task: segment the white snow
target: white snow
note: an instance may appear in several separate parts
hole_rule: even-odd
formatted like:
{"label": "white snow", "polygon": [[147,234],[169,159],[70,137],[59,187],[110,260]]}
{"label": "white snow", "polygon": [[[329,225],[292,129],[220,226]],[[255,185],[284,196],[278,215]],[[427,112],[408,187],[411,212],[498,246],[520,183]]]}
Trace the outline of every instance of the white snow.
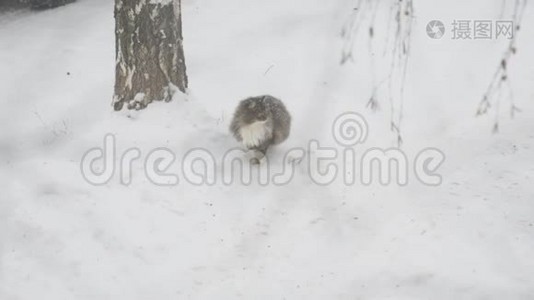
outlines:
{"label": "white snow", "polygon": [[[356,146],[356,160],[370,147],[393,147],[387,99],[376,114],[365,108],[372,89],[368,48],[362,41],[355,43],[355,64],[339,66],[342,44],[339,33],[353,6],[353,1],[295,0],[247,1],[183,0],[184,42],[190,90],[188,97],[176,92],[171,103],[155,102],[142,111],[112,111],[115,56],[113,0],[81,0],[50,11],[0,14],[0,159],[0,299],[180,299],[184,298],[247,299],[534,299],[534,106],[532,86],[534,68],[532,63],[534,22],[532,6],[527,8],[518,43],[518,51],[509,67],[516,103],[523,111],[510,121],[505,100],[501,105],[501,133],[491,134],[493,115],[474,118],[475,110],[507,44],[505,40],[452,41],[448,32],[440,41],[426,37],[426,24],[431,20],[478,19],[498,19],[501,1],[416,1],[412,52],[405,90],[404,149],[411,163],[420,149],[435,146],[447,156],[439,171],[443,181],[440,186],[424,186],[410,173],[406,187],[356,184],[348,187],[340,179],[325,187],[314,183],[306,173],[306,162],[297,163],[293,179],[286,185],[237,184],[194,185],[185,182],[178,163],[190,149],[207,148],[216,159],[218,170],[226,150],[240,146],[228,132],[228,124],[238,101],[250,96],[268,94],[281,98],[292,115],[292,131],[289,139],[268,154],[273,169],[281,169],[285,152],[294,147],[306,147],[313,138],[323,146],[341,149],[330,133],[335,117],[346,111],[357,111],[366,117],[370,129],[365,144]],[[115,165],[129,148],[138,148],[141,157],[132,163],[131,184],[122,184],[119,169],[107,184],[95,186],[85,181],[80,171],[81,157],[91,148],[102,147],[105,134],[114,134],[116,147]],[[144,163],[154,149],[163,147],[173,150],[177,160],[168,170],[180,179],[177,185],[154,185],[146,175]]]}

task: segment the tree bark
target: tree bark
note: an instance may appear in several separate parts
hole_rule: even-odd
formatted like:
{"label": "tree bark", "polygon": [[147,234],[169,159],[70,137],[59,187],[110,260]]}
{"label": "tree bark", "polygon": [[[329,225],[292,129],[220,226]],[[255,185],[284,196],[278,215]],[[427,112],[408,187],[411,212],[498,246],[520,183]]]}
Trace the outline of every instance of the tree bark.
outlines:
{"label": "tree bark", "polygon": [[188,84],[182,41],[181,14],[181,0],[115,0],[116,40],[116,67],[115,90],[113,104],[115,110],[121,110],[125,103],[129,109],[142,109],[155,100],[161,100],[170,101],[174,92],[178,90],[185,92]]}

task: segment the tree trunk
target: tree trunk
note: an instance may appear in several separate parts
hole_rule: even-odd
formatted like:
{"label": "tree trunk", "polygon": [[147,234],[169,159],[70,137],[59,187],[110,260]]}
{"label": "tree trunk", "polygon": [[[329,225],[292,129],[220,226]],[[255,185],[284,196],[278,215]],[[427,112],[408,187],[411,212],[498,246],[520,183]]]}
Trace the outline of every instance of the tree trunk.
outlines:
{"label": "tree trunk", "polygon": [[115,110],[121,110],[126,103],[129,109],[141,109],[154,100],[161,100],[170,101],[174,92],[178,90],[185,92],[187,87],[187,79],[184,55],[182,43],[181,12],[181,0],[115,0],[116,40],[116,71],[115,92],[113,104]]}

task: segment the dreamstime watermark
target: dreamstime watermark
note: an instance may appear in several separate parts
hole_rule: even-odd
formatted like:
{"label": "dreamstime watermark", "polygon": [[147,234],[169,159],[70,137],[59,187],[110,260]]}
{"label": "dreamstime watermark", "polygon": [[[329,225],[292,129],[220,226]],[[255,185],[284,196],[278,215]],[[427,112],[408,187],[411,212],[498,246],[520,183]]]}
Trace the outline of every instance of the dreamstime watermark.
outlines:
{"label": "dreamstime watermark", "polygon": [[376,183],[383,185],[390,185],[394,183],[401,186],[407,186],[411,173],[421,184],[435,186],[442,184],[442,177],[437,171],[445,159],[444,153],[435,148],[423,148],[410,160],[400,148],[368,148],[360,154],[356,151],[358,145],[364,144],[368,136],[368,124],[363,116],[355,112],[347,112],[337,117],[332,125],[332,135],[338,147],[324,147],[316,140],[310,140],[305,148],[293,148],[285,153],[282,163],[274,164],[266,157],[260,165],[251,164],[248,151],[238,148],[229,149],[221,157],[217,157],[206,148],[193,148],[186,152],[176,165],[177,155],[172,150],[162,147],[154,148],[142,159],[142,150],[132,147],[117,157],[116,139],[114,135],[108,134],[104,137],[103,146],[90,149],[82,157],[80,167],[83,178],[89,183],[95,185],[102,185],[111,181],[117,175],[122,185],[131,185],[133,176],[133,165],[142,163],[144,176],[155,185],[166,186],[180,185],[184,182],[194,185],[237,184],[249,185],[255,180],[261,185],[284,185],[291,182],[297,172],[305,169],[311,181],[319,185],[329,185],[340,179],[346,185],[354,185],[358,182],[363,185],[370,185]]}
{"label": "dreamstime watermark", "polygon": [[[514,22],[510,20],[472,20],[464,19],[462,20],[453,20],[451,24],[451,39],[456,40],[483,40],[500,39],[498,38],[512,39],[514,34]],[[444,23],[439,20],[432,20],[427,23],[426,30],[428,36],[433,39],[440,39],[444,36],[446,32]]]}

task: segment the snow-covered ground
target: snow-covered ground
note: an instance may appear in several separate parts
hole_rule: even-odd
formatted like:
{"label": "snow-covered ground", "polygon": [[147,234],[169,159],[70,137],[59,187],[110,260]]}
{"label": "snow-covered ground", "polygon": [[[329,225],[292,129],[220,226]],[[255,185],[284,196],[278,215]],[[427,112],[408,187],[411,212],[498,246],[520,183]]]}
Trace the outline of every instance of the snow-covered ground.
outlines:
{"label": "snow-covered ground", "polygon": [[485,41],[432,40],[425,33],[427,21],[440,18],[448,25],[455,19],[499,19],[501,1],[415,1],[415,20],[404,107],[403,148],[411,162],[420,148],[436,147],[447,156],[439,171],[444,181],[439,187],[425,186],[410,175],[408,186],[344,185],[340,180],[324,187],[314,183],[306,173],[305,163],[297,164],[295,178],[287,185],[193,185],[182,180],[175,186],[156,186],[144,176],[142,159],[133,163],[133,182],[128,186],[121,184],[119,172],[105,185],[95,187],[83,179],[79,164],[86,150],[102,146],[105,134],[115,135],[118,155],[136,146],[144,159],[154,148],[167,147],[180,158],[190,149],[202,147],[219,159],[229,148],[238,146],[226,130],[237,102],[250,95],[271,94],[284,100],[293,117],[292,137],[271,153],[273,168],[280,167],[284,152],[294,147],[305,147],[312,138],[326,147],[337,147],[330,130],[335,117],[346,111],[360,112],[369,122],[369,139],[356,151],[360,156],[366,147],[393,147],[387,104],[375,114],[365,107],[372,89],[368,48],[355,47],[356,63],[340,66],[342,42],[339,33],[353,6],[352,1],[294,0],[249,1],[185,0],[183,10],[186,59],[190,81],[189,96],[177,95],[171,103],[154,103],[142,112],[114,112],[111,107],[114,79],[114,34],[113,3],[109,0],[80,0],[73,4],[48,11],[0,14],[0,100],[2,105],[0,139],[0,299],[180,299],[184,298],[245,299],[534,299],[534,119],[533,8],[528,6],[518,41],[518,52],[509,68],[517,104],[523,111],[510,121],[504,100],[499,134],[491,134],[493,115],[474,118],[475,110],[507,43],[502,40]]}

